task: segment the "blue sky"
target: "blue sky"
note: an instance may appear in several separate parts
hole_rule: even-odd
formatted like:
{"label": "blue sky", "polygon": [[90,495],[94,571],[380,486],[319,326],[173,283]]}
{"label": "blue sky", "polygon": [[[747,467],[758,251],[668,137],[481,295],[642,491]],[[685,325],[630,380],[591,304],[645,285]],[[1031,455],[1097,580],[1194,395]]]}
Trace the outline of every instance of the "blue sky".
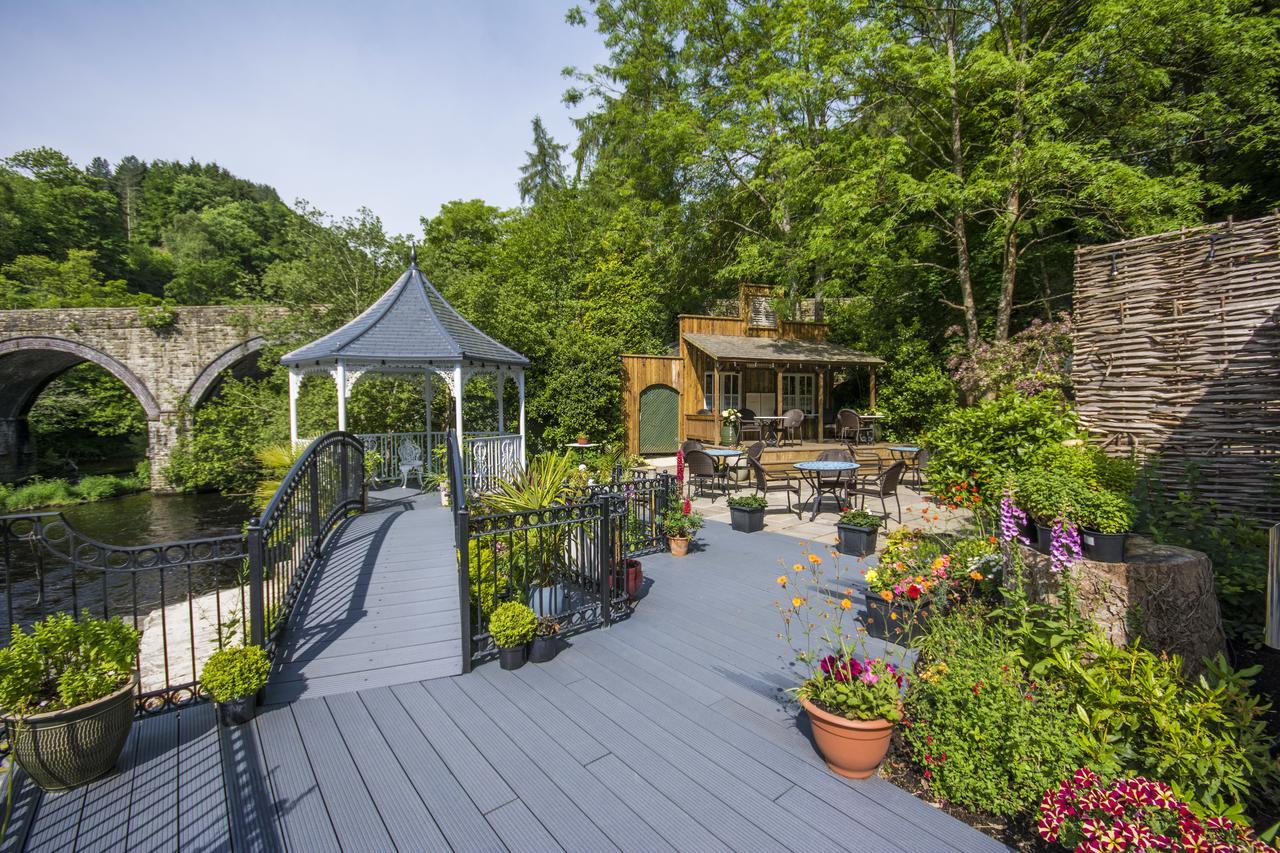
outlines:
{"label": "blue sky", "polygon": [[568,82],[559,73],[565,65],[589,67],[607,56],[598,34],[563,23],[569,0],[455,0],[451,2],[202,2],[0,2],[0,156],[40,144],[60,149],[83,166],[92,156],[214,160],[241,177],[272,184],[288,203],[302,197],[326,212],[344,216],[365,205],[381,216],[389,232],[417,232],[419,215],[434,215],[443,201],[476,197],[505,207],[518,203],[515,181],[531,137],[530,119],[539,113],[558,142],[573,142],[570,112],[559,100]]}

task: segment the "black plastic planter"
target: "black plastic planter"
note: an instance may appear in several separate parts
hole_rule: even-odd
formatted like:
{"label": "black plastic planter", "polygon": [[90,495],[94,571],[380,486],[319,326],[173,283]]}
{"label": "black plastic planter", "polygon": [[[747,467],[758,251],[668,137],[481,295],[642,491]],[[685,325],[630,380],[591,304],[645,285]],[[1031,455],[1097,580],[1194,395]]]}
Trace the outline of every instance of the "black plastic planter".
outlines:
{"label": "black plastic planter", "polygon": [[535,637],[531,645],[528,660],[533,663],[545,663],[551,661],[557,655],[557,639],[554,635],[545,637]]}
{"label": "black plastic planter", "polygon": [[1032,541],[1032,547],[1041,553],[1045,554],[1049,554],[1051,549],[1052,533],[1052,527],[1035,522],[1034,526],[1036,531],[1036,535]]}
{"label": "black plastic planter", "polygon": [[1084,557],[1093,561],[1114,563],[1123,562],[1126,540],[1129,533],[1113,534],[1104,534],[1087,530],[1081,530],[1081,549]]}
{"label": "black plastic planter", "polygon": [[837,523],[838,537],[838,551],[843,554],[862,557],[875,552],[877,540],[877,528],[869,528],[846,524]]}
{"label": "black plastic planter", "polygon": [[764,524],[764,512],[763,508],[730,507],[732,529],[739,532],[749,533],[762,531]]}
{"label": "black plastic planter", "polygon": [[519,668],[525,664],[527,644],[511,648],[500,648],[499,653],[500,667],[504,670],[514,670]]}
{"label": "black plastic planter", "polygon": [[929,615],[929,605],[900,605],[886,601],[876,593],[868,592],[867,597],[865,622],[868,636],[903,646],[908,646],[912,638],[923,634],[924,624]]}
{"label": "black plastic planter", "polygon": [[251,695],[228,701],[216,703],[218,723],[224,727],[233,727],[245,724],[254,718],[256,714],[256,695]]}

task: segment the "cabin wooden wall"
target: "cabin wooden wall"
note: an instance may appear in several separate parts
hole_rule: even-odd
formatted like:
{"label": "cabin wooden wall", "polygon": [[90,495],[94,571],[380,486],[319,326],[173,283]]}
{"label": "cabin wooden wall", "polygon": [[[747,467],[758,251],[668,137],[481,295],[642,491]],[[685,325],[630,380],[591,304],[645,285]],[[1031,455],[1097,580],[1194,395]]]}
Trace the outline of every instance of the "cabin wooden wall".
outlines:
{"label": "cabin wooden wall", "polygon": [[682,375],[682,359],[678,356],[638,355],[622,355],[622,390],[625,440],[628,453],[634,454],[639,452],[639,407],[640,395],[646,388],[657,384],[670,386],[683,394]]}

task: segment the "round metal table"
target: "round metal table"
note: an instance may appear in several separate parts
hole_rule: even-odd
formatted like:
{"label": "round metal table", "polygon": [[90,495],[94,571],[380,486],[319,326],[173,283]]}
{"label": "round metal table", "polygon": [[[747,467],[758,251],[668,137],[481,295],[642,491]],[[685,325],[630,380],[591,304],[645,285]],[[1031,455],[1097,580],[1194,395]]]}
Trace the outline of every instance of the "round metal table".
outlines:
{"label": "round metal table", "polygon": [[[838,509],[841,504],[840,490],[850,481],[842,475],[846,473],[853,474],[861,467],[858,463],[833,460],[824,460],[820,461],[804,461],[796,463],[792,466],[800,472],[813,491],[812,501],[811,521],[815,519],[823,494],[829,494],[836,499]],[[824,475],[837,474],[838,476],[824,480]]]}
{"label": "round metal table", "polygon": [[914,487],[918,488],[921,480],[916,460],[921,448],[914,446],[898,445],[900,446],[891,446],[887,448],[894,460],[904,462],[906,471],[912,474]]}
{"label": "round metal table", "polygon": [[760,423],[763,430],[767,429],[769,434],[761,436],[764,444],[768,446],[779,446],[781,441],[779,431],[785,416],[781,415],[768,416],[764,415],[756,415],[754,420]]}

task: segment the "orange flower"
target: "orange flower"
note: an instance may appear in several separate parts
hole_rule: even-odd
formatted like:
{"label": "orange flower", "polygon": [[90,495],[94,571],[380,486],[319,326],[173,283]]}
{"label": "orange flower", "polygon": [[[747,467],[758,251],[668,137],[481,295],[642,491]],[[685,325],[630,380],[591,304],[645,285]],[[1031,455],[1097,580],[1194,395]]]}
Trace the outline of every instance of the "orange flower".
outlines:
{"label": "orange flower", "polygon": [[852,606],[852,601],[848,598],[843,598],[840,604],[840,607],[845,610],[849,610]]}
{"label": "orange flower", "polygon": [[894,612],[890,612],[889,617],[892,620],[896,620],[898,617],[896,613]]}
{"label": "orange flower", "polygon": [[805,603],[805,599],[801,596],[797,596],[792,599],[792,604],[797,608],[801,606]]}
{"label": "orange flower", "polygon": [[993,536],[989,536],[987,541],[991,544],[996,544],[998,541],[997,537]]}
{"label": "orange flower", "polygon": [[776,579],[778,584],[784,587],[787,585],[787,578],[785,575],[781,575]]}
{"label": "orange flower", "polygon": [[879,592],[880,596],[886,601],[892,602],[893,598],[893,591],[886,589]]}
{"label": "orange flower", "polygon": [[793,572],[804,572],[804,567],[801,563],[797,563],[793,565]]}
{"label": "orange flower", "polygon": [[810,563],[816,565],[821,564],[822,560],[818,555],[810,553],[808,557]]}
{"label": "orange flower", "polygon": [[979,572],[975,570],[970,572],[969,575],[970,578],[975,581],[979,581],[983,580],[983,575]]}

